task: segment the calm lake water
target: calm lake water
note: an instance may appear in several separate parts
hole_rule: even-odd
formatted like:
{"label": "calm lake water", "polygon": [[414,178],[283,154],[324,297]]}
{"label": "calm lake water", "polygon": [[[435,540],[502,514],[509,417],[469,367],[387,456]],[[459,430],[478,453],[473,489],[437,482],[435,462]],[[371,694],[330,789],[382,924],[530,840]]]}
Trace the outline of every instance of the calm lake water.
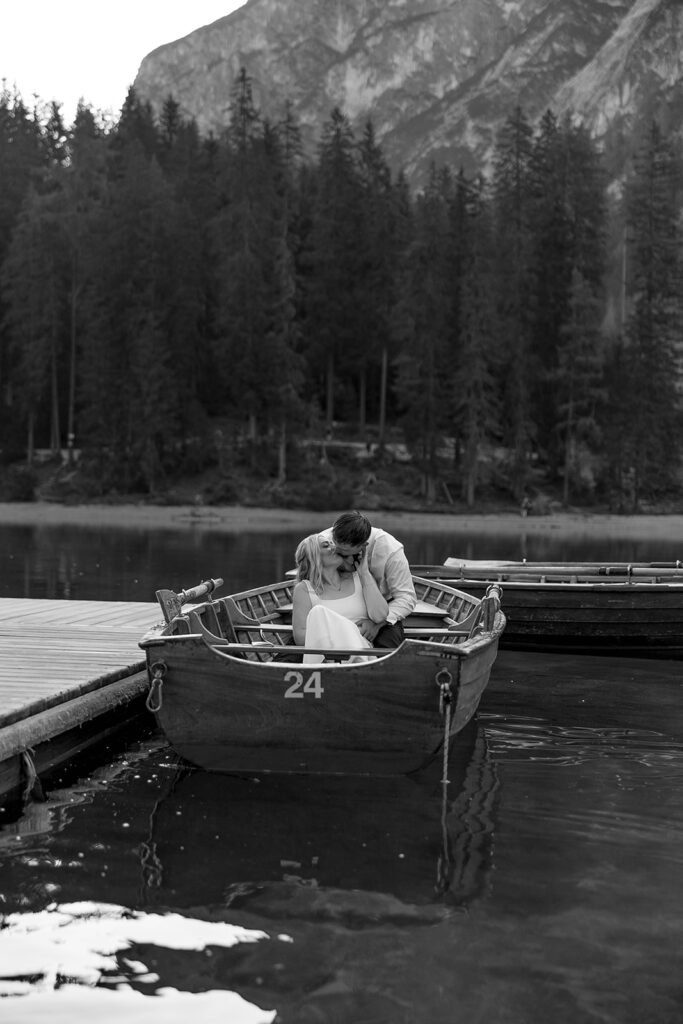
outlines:
{"label": "calm lake water", "polygon": [[[239,779],[186,769],[150,726],[66,774],[42,802],[0,819],[0,1021],[69,1021],[184,1022],[318,1024],[679,1024],[683,1017],[683,666],[675,662],[530,655],[501,651],[476,722],[458,739],[445,798],[437,775],[419,780]],[[280,577],[290,567],[301,532],[227,533],[180,523],[177,530],[5,527],[0,533],[0,597],[151,601],[158,586],[180,589],[208,576],[223,576],[233,590]],[[445,556],[669,560],[682,556],[679,536],[642,539],[553,534],[455,534],[436,529],[400,533],[412,562],[442,562]]]}

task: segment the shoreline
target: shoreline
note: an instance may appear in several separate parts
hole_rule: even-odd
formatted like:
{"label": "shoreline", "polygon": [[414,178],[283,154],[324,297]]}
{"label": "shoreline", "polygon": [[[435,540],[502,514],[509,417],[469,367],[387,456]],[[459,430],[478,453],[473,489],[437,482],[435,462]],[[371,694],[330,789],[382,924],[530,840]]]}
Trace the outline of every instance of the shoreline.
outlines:
{"label": "shoreline", "polygon": [[[294,509],[256,508],[241,506],[159,506],[133,503],[117,505],[96,504],[68,505],[46,502],[0,503],[0,524],[17,525],[106,527],[156,529],[198,529],[222,532],[252,532],[267,529],[285,532],[296,529],[313,531],[330,525],[342,510],[324,512]],[[679,530],[683,535],[683,514],[644,515],[623,515],[575,512],[523,517],[512,512],[484,513],[404,512],[373,510],[367,513],[372,524],[393,531],[430,528],[436,532],[474,530],[478,532],[535,533],[553,532],[606,534],[612,531],[620,535],[650,537],[654,532]]]}

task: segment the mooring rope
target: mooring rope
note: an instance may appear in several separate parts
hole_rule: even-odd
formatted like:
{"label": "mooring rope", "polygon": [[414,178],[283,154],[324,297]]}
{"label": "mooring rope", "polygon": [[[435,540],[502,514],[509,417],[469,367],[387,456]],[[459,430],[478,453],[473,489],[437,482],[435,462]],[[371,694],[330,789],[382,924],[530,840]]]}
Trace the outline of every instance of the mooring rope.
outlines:
{"label": "mooring rope", "polygon": [[450,729],[451,721],[451,701],[449,692],[448,698],[444,700],[445,706],[444,739],[443,744],[442,778],[441,782],[444,786],[448,785],[450,780],[448,776],[449,770]]}
{"label": "mooring rope", "polygon": [[442,758],[442,774],[441,783],[442,791],[441,810],[442,850],[437,863],[437,877],[435,887],[435,891],[440,894],[448,890],[451,871],[450,842],[447,825],[449,770],[450,735],[452,711],[452,701],[453,697],[451,689],[452,679],[451,673],[445,667],[436,675],[436,682],[439,687],[439,710],[444,718],[444,732]]}
{"label": "mooring rope", "polygon": [[442,668],[437,674],[435,678],[436,683],[439,688],[439,711],[441,715],[445,716],[444,729],[443,752],[443,765],[442,784],[448,784],[448,762],[451,719],[452,694],[451,687],[453,680],[451,673],[446,668]]}
{"label": "mooring rope", "polygon": [[181,760],[177,759],[170,786],[155,802],[148,818],[148,827],[147,838],[140,843],[140,862],[142,886],[142,896],[150,897],[150,890],[161,888],[163,881],[163,863],[158,853],[158,848],[155,836],[156,821],[159,809],[173,792],[180,779],[190,770]]}
{"label": "mooring rope", "polygon": [[152,838],[153,832],[153,824],[158,806],[161,801],[157,801],[154,808],[149,817],[149,838],[141,843],[140,850],[140,862],[143,888],[147,889],[161,887],[163,874],[163,865],[157,853],[157,842]]}
{"label": "mooring rope", "polygon": [[45,798],[41,782],[33,759],[35,755],[33,748],[27,747],[21,753],[21,761],[24,778],[24,786],[22,794],[22,805],[27,803],[31,798],[43,803]]}

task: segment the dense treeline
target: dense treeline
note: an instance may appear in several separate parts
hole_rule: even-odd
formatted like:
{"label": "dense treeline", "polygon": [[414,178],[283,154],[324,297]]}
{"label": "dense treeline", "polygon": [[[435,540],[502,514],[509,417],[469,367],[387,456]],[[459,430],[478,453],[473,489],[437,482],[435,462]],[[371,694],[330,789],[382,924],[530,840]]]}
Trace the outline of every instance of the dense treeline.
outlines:
{"label": "dense treeline", "polygon": [[298,126],[287,106],[279,123],[266,121],[254,105],[249,76],[243,71],[234,86],[225,135],[203,139],[170,97],[159,118],[130,91],[117,123],[106,126],[84,105],[67,129],[56,104],[40,114],[6,92],[0,98],[0,419],[4,460],[37,447],[78,447],[91,484],[101,495],[111,490],[161,492],[175,476],[217,463],[227,481],[234,459],[246,459],[282,485],[295,470],[300,442],[329,435],[341,423],[359,439],[403,439],[421,473],[423,495],[430,500],[444,484],[471,506],[491,486],[522,500],[541,470],[568,502],[601,499],[628,508],[675,490],[678,484],[681,368],[680,156],[654,125],[620,189],[609,188],[600,153],[585,130],[548,112],[535,129],[518,108],[499,132],[491,174],[470,179],[453,167],[433,167],[424,189],[413,195],[403,175],[392,175],[370,122],[358,139],[342,110],[331,111],[313,158],[304,156]]}

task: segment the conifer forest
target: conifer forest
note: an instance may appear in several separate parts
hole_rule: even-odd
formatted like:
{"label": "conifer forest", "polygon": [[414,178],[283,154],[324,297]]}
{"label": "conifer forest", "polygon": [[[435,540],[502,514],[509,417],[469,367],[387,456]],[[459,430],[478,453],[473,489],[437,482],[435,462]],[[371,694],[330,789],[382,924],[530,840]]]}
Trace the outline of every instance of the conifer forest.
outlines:
{"label": "conifer forest", "polygon": [[520,503],[541,480],[564,502],[635,511],[680,495],[683,269],[681,262],[681,148],[654,123],[635,145],[624,175],[614,178],[606,155],[581,126],[548,113],[533,126],[521,108],[511,111],[498,135],[489,172],[468,178],[459,167],[435,165],[419,190],[389,167],[370,120],[359,134],[341,109],[332,109],[313,153],[305,155],[297,122],[286,103],[279,123],[264,118],[256,107],[245,70],[234,82],[225,134],[203,138],[170,96],[158,116],[130,90],[116,122],[106,122],[85,103],[67,127],[57,103],[28,108],[18,94],[0,93],[0,459],[4,466],[30,463],[36,449],[75,451],[92,496],[123,493],[161,494],[176,477],[215,467],[229,501],[231,472],[239,463],[262,473],[276,491],[300,472],[312,444],[339,437],[371,444],[378,458],[393,445],[408,453],[426,501],[444,491],[470,508],[494,491]]}

